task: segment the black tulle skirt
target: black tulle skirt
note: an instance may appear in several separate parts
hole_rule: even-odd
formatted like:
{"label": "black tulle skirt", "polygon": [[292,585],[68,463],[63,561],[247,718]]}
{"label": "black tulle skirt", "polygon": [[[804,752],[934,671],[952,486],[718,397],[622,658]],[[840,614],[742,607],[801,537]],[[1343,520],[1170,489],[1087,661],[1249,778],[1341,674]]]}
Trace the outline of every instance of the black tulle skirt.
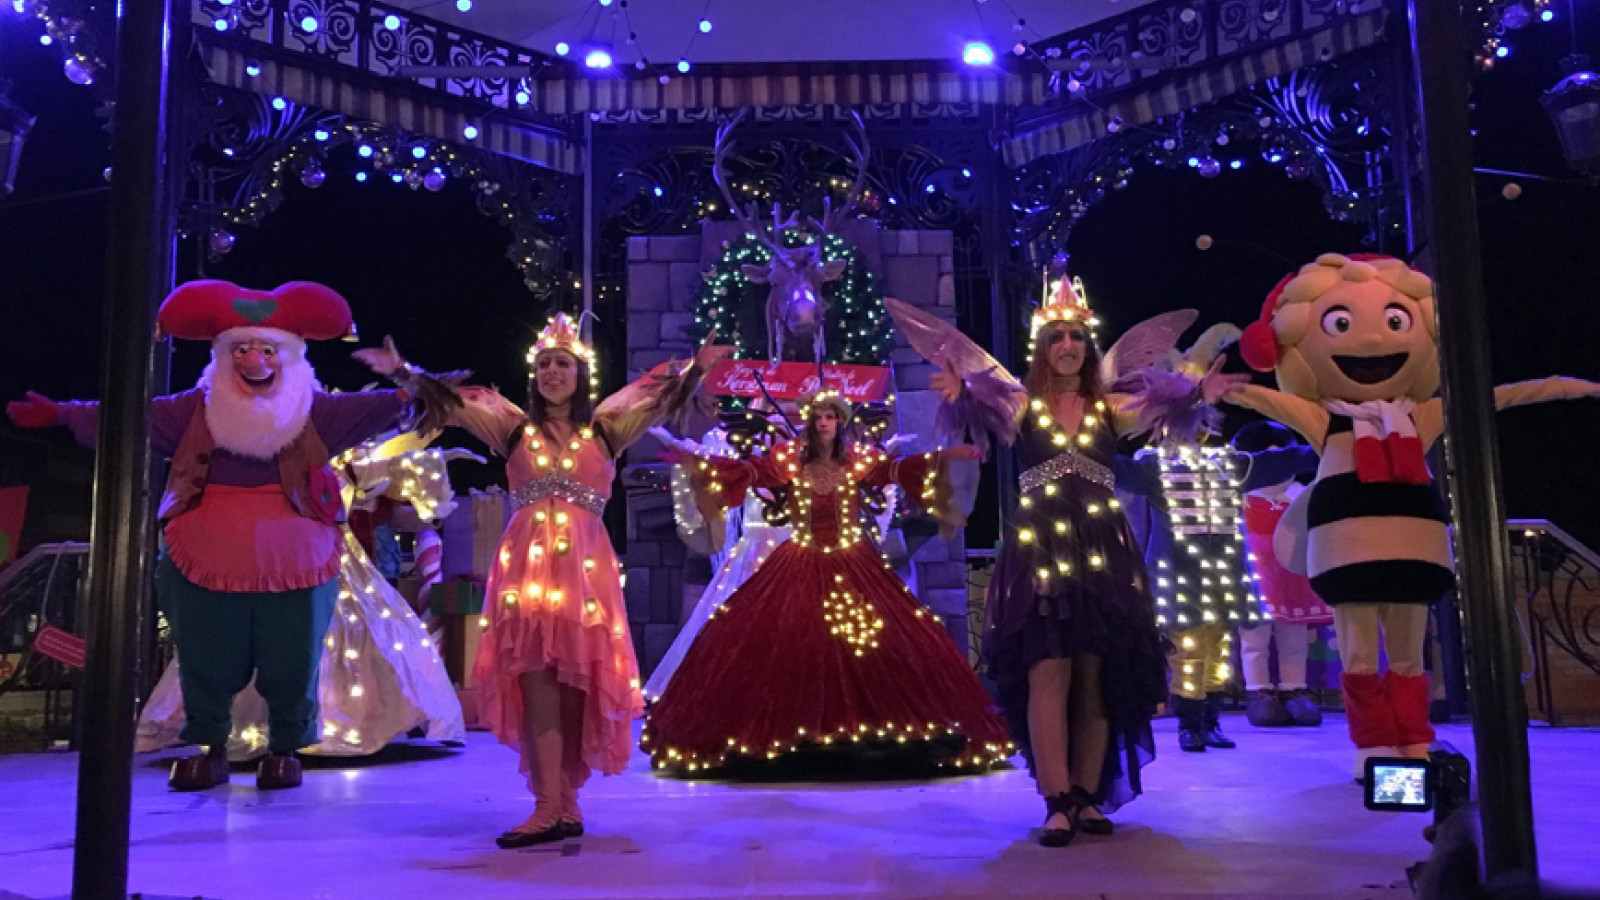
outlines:
{"label": "black tulle skirt", "polygon": [[1028,721],[1029,671],[1039,661],[1090,654],[1102,658],[1103,699],[1111,731],[1101,783],[1094,792],[1103,810],[1113,810],[1141,793],[1139,769],[1155,757],[1150,721],[1167,693],[1166,661],[1141,552],[1111,490],[1074,477],[1057,482],[1054,494],[1034,491],[1029,505],[1019,507],[1009,522],[987,598],[983,647],[985,662],[1013,737],[1033,770]]}

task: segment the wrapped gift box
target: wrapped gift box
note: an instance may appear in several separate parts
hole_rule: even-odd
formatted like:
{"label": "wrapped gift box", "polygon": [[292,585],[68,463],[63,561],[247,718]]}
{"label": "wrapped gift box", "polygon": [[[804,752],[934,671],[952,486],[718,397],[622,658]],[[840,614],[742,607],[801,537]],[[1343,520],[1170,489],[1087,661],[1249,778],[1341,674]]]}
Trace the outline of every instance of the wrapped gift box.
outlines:
{"label": "wrapped gift box", "polygon": [[429,607],[434,615],[439,617],[456,616],[478,616],[483,612],[485,586],[481,581],[461,579],[439,582],[430,588]]}
{"label": "wrapped gift box", "polygon": [[428,599],[430,611],[441,623],[440,646],[446,669],[453,683],[461,689],[472,688],[472,668],[483,627],[482,622],[484,587],[483,582],[468,580],[451,580],[432,585]]}

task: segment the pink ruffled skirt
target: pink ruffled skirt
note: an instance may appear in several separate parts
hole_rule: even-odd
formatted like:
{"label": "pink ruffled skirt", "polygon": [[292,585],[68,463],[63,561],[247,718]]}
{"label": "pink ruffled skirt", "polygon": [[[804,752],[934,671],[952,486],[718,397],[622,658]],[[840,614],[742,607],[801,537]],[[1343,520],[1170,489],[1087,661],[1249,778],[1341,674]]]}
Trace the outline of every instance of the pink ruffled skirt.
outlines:
{"label": "pink ruffled skirt", "polygon": [[643,714],[644,705],[616,557],[601,518],[558,498],[549,498],[520,508],[508,525],[486,585],[485,614],[488,624],[474,666],[486,723],[502,743],[518,751],[524,775],[528,774],[526,755],[521,754],[524,702],[518,677],[524,673],[553,668],[558,681],[583,693],[583,718],[579,757],[562,773],[572,787],[581,786],[595,768],[608,775],[622,773],[633,750],[631,722]]}

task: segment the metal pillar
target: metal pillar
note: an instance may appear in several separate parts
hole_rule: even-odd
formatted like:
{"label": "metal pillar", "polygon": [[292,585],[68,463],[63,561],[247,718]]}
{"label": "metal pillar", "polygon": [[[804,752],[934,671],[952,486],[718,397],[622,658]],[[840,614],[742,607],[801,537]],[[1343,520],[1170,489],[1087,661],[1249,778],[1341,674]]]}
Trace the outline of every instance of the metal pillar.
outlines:
{"label": "metal pillar", "polygon": [[141,610],[147,608],[153,547],[149,510],[150,474],[149,412],[154,301],[167,268],[171,208],[163,193],[171,9],[167,0],[121,0],[118,11],[116,109],[110,213],[110,260],[105,318],[106,350],[95,479],[89,579],[88,662],[80,695],[86,735],[80,757],[72,897],[76,900],[122,900],[126,899],[136,678]]}
{"label": "metal pillar", "polygon": [[1469,58],[1460,6],[1453,0],[1409,0],[1413,68],[1425,158],[1422,175],[1428,201],[1426,214],[1437,287],[1447,448],[1453,471],[1452,497],[1457,544],[1461,602],[1469,650],[1468,660],[1485,874],[1491,889],[1520,887],[1537,883],[1537,863],[1532,813],[1526,707],[1521,685],[1509,542],[1500,487],[1485,294],[1480,265],[1469,114]]}
{"label": "metal pillar", "polygon": [[[1023,372],[1015,367],[1020,360],[1013,347],[1018,315],[1013,303],[1017,293],[1010,277],[1013,269],[1011,264],[1014,214],[1010,203],[1014,186],[1014,175],[995,146],[986,162],[988,173],[988,200],[981,213],[981,237],[990,286],[990,299],[991,355],[1013,371]],[[1014,451],[1007,448],[996,448],[994,455],[996,466],[996,494],[999,502],[997,534],[1004,534],[1004,523],[1014,509],[1017,499],[1017,475]],[[987,111],[990,118],[991,133],[998,133],[1001,112],[991,106]]]}
{"label": "metal pillar", "polygon": [[596,287],[595,282],[595,254],[599,224],[595,211],[594,189],[595,183],[594,120],[590,115],[584,115],[584,125],[582,207],[580,226],[583,235],[582,254],[582,311],[584,315],[579,315],[580,331],[588,343],[593,346],[590,324],[592,319]]}

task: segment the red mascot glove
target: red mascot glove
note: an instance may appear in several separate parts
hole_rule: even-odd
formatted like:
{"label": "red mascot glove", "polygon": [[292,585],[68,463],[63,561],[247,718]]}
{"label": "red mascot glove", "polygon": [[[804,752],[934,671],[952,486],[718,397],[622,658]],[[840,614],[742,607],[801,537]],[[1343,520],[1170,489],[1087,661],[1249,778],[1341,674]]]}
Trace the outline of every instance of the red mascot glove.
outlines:
{"label": "red mascot glove", "polygon": [[40,394],[30,391],[26,395],[27,399],[8,403],[6,407],[6,414],[15,425],[22,428],[44,428],[56,425],[59,420],[58,404]]}

